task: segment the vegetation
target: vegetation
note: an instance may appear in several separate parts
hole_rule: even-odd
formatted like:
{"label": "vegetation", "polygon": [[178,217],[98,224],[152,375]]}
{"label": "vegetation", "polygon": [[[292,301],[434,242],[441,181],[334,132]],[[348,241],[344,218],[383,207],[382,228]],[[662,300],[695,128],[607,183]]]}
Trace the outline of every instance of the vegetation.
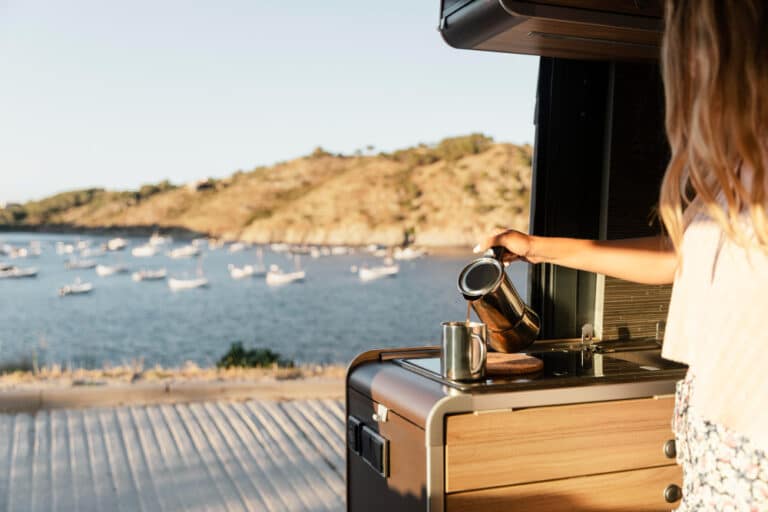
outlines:
{"label": "vegetation", "polygon": [[30,372],[34,370],[36,365],[31,357],[22,357],[17,359],[0,362],[0,375],[2,375],[17,372]]}
{"label": "vegetation", "polygon": [[95,188],[66,192],[41,200],[0,210],[0,227],[13,227],[59,225],[74,228],[144,227],[148,230],[177,228],[216,237],[237,238],[259,243],[278,242],[320,244],[402,244],[406,238],[422,245],[474,245],[478,237],[501,226],[527,230],[532,148],[496,142],[481,133],[447,138],[435,144],[423,144],[389,153],[374,154],[373,146],[361,148],[356,157],[339,156],[319,147],[305,157],[235,173],[228,178],[204,180],[205,185],[177,187],[166,181],[142,186],[138,190],[118,192]]}
{"label": "vegetation", "polygon": [[284,359],[278,354],[267,348],[244,349],[242,342],[233,342],[228,350],[216,364],[217,368],[224,368],[241,367],[246,368],[269,367],[274,366],[288,368],[292,368],[295,366],[293,361]]}

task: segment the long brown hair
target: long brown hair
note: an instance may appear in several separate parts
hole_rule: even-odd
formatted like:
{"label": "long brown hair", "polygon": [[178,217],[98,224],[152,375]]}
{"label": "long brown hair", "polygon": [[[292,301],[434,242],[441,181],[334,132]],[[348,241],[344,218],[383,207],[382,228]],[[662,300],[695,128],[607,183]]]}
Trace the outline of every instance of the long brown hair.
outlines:
{"label": "long brown hair", "polygon": [[[686,222],[697,211],[706,210],[731,238],[740,243],[747,243],[748,237],[738,219],[741,212],[749,212],[758,245],[768,250],[768,228],[766,220],[766,146],[768,130],[768,0],[667,0],[666,25],[662,51],[662,63],[666,100],[666,127],[672,154],[661,188],[659,208],[661,217],[675,248],[679,251]],[[750,173],[752,186],[745,186],[744,173]],[[684,218],[683,211],[687,208],[693,209]]]}

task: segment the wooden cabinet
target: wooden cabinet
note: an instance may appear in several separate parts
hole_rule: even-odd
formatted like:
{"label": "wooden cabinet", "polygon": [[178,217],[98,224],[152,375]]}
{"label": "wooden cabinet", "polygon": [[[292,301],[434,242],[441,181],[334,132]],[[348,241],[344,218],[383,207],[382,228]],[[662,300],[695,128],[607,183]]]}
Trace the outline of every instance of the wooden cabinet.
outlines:
{"label": "wooden cabinet", "polygon": [[514,510],[517,505],[522,510],[669,510],[672,506],[664,500],[664,489],[671,484],[681,485],[681,473],[673,460],[664,454],[664,444],[673,438],[670,426],[674,404],[673,397],[663,397],[455,415],[446,418],[445,483],[447,510]]}

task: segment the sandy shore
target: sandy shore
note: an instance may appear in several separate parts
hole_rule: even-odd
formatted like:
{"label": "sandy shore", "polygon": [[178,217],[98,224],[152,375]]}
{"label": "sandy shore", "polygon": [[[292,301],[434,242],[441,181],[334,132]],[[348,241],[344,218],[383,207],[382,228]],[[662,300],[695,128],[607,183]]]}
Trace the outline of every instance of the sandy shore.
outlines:
{"label": "sandy shore", "polygon": [[82,369],[68,370],[56,366],[43,368],[36,372],[14,372],[0,376],[0,412],[33,412],[47,409],[168,403],[183,403],[210,400],[257,398],[283,400],[328,398],[339,399],[343,397],[345,368],[341,366],[301,366],[293,368],[233,368],[229,369],[203,368],[190,363],[180,368],[170,369],[157,367],[146,369],[124,366],[91,370]]}

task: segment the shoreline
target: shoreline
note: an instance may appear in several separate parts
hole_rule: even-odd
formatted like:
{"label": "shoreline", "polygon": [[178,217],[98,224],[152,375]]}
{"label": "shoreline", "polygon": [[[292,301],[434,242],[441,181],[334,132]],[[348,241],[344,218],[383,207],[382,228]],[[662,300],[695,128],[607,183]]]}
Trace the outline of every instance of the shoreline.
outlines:
{"label": "shoreline", "polygon": [[46,410],[65,408],[107,407],[169,403],[173,404],[212,400],[235,400],[254,399],[287,400],[343,397],[346,368],[340,365],[324,366],[303,366],[292,368],[202,368],[189,364],[182,368],[166,369],[158,367],[142,370],[127,366],[97,370],[80,370],[66,371],[56,367],[44,368],[37,372],[19,371],[0,375],[0,413],[36,412]]}
{"label": "shoreline", "polygon": [[[0,225],[0,234],[9,233],[68,234],[66,235],[85,234],[95,236],[116,236],[132,238],[148,237],[155,233],[181,240],[189,241],[198,238],[219,239],[226,242],[250,242],[242,238],[223,238],[206,233],[193,231],[182,227],[134,226],[105,226],[95,227],[52,224],[54,225]],[[471,252],[472,246],[468,245],[434,245],[414,243],[413,247],[426,249],[430,254],[447,255]],[[301,245],[321,247],[346,246],[361,249],[368,245],[381,245],[374,242],[367,244],[349,244],[345,243],[331,244],[325,243],[321,244],[308,242],[300,243],[292,243],[281,240],[271,240],[265,244],[276,244]],[[400,245],[393,245],[386,248],[400,247]]]}

